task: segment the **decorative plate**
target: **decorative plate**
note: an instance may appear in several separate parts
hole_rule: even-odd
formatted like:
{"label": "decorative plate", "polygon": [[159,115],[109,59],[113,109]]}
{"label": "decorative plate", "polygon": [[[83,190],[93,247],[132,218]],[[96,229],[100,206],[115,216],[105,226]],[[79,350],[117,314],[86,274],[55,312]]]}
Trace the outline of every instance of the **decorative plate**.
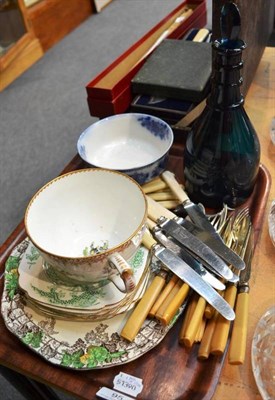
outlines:
{"label": "decorative plate", "polygon": [[125,310],[125,305],[129,309],[142,295],[145,289],[146,277],[149,273],[149,269],[147,265],[148,251],[145,247],[141,246],[130,259],[129,263],[132,267],[137,285],[136,289],[132,292],[127,294],[121,292],[111,283],[105,285],[100,287],[92,285],[88,285],[68,286],[59,281],[54,269],[49,267],[45,270],[43,267],[43,259],[30,240],[28,246],[21,259],[18,267],[19,277],[19,287],[24,291],[31,302],[44,308],[49,308],[53,310],[58,310],[72,314],[89,314],[89,316],[95,315],[115,309]]}
{"label": "decorative plate", "polygon": [[29,245],[29,241],[25,240],[15,248],[6,263],[4,286],[1,308],[2,314],[7,328],[27,346],[48,361],[54,364],[76,370],[100,369],[127,363],[141,356],[153,348],[162,340],[180,315],[182,308],[169,326],[165,327],[153,320],[146,320],[134,341],[130,342],[120,337],[119,333],[127,320],[129,312],[118,315],[111,319],[99,322],[78,322],[61,320],[56,317],[46,317],[30,306],[25,300],[20,291],[18,284],[18,267]]}

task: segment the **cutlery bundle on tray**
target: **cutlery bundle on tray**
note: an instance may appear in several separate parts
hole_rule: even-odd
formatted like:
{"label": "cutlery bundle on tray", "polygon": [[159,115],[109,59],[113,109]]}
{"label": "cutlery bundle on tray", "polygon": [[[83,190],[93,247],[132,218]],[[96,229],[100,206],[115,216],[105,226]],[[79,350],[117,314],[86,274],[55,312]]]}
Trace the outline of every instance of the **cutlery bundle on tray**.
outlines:
{"label": "cutlery bundle on tray", "polygon": [[229,356],[229,362],[233,364],[243,363],[245,352],[250,266],[253,249],[253,231],[248,208],[237,211],[229,210],[226,205],[218,214],[206,215],[203,206],[192,203],[171,172],[165,171],[161,176],[144,185],[143,189],[147,196],[148,208],[148,228],[143,238],[143,243],[150,251],[153,258],[159,261],[159,268],[150,284],[121,331],[121,336],[132,342],[147,318],[156,319],[165,326],[169,325],[178,313],[181,306],[185,306],[182,315],[182,325],[179,336],[179,343],[189,348],[195,343],[199,343],[198,359],[206,359],[211,355],[222,355],[225,351],[231,325],[233,325]]}

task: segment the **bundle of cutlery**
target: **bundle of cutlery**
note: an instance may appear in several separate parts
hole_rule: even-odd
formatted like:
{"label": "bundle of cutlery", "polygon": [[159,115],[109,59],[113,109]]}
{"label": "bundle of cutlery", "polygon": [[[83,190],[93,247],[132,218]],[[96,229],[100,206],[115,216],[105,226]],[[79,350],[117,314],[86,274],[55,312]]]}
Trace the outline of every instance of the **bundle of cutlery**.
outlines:
{"label": "bundle of cutlery", "polygon": [[[121,336],[132,342],[146,318],[155,318],[165,326],[171,323],[181,307],[185,305],[184,317],[179,337],[179,343],[187,347],[199,342],[198,359],[207,359],[210,354],[219,355],[223,354],[228,340],[231,325],[233,324],[232,337],[229,356],[229,362],[233,364],[243,363],[246,336],[248,284],[253,245],[253,229],[247,208],[229,213],[227,207],[212,216],[206,215],[202,206],[191,202],[185,193],[183,187],[171,172],[165,171],[161,176],[142,186],[148,201],[148,229],[144,236],[143,243],[151,252],[151,256],[160,262],[160,269],[153,279],[121,331]],[[176,213],[178,209],[181,213],[184,208],[186,218],[178,217]],[[240,331],[244,332],[239,341]]]}

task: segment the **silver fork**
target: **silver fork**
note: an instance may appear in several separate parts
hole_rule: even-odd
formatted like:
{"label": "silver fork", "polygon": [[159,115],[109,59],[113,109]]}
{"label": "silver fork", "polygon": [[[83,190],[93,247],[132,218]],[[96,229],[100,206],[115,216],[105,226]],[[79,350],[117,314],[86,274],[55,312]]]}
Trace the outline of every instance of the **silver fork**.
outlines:
{"label": "silver fork", "polygon": [[222,210],[215,214],[207,215],[207,216],[214,227],[218,233],[221,233],[228,220],[228,215],[229,209],[227,205],[225,203]]}

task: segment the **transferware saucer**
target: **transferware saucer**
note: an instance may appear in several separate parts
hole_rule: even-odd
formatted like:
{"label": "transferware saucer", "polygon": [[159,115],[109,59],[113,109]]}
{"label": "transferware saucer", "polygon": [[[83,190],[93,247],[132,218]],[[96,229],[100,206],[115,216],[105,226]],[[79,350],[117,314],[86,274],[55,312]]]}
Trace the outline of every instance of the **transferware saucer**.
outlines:
{"label": "transferware saucer", "polygon": [[131,293],[125,294],[118,290],[112,283],[102,286],[87,285],[69,286],[63,284],[57,280],[54,269],[47,268],[46,271],[43,267],[43,260],[39,253],[30,240],[26,239],[27,246],[18,266],[19,278],[18,282],[20,287],[30,301],[45,308],[74,314],[81,313],[92,315],[107,311],[130,303],[134,304],[142,295],[145,288],[143,284],[149,269],[147,263],[148,251],[145,247],[141,246],[131,258],[129,262],[133,270],[135,279],[137,283],[136,289]]}
{"label": "transferware saucer", "polygon": [[129,342],[120,337],[120,332],[131,312],[124,313],[107,320],[99,322],[81,322],[67,321],[53,317],[47,317],[29,305],[22,294],[18,285],[18,268],[29,245],[29,241],[25,240],[15,248],[6,263],[4,286],[1,307],[2,314],[7,328],[29,348],[51,363],[76,370],[99,369],[127,363],[141,356],[153,348],[162,340],[173,325],[182,311],[182,307],[169,326],[164,327],[156,321],[147,319],[133,342]]}

